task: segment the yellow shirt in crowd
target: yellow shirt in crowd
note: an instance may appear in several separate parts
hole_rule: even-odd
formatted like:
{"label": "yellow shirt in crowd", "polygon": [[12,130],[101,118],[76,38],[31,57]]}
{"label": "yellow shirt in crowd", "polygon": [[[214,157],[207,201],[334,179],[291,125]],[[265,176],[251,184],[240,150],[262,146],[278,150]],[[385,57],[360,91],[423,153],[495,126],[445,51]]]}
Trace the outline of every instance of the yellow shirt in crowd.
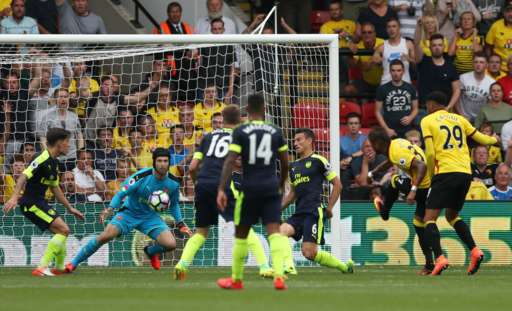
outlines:
{"label": "yellow shirt in crowd", "polygon": [[163,111],[156,108],[158,107],[153,107],[147,111],[152,116],[155,121],[156,129],[158,133],[159,145],[162,144],[162,147],[168,147],[171,142],[170,128],[175,125],[180,123],[179,120],[179,109],[175,106],[170,106],[168,110]]}
{"label": "yellow shirt in crowd", "polygon": [[[382,74],[383,76],[383,69],[381,65],[377,66],[372,66],[367,70],[362,70],[362,77],[365,82],[373,86],[377,86],[380,85]],[[368,63],[372,61],[372,55],[368,56],[354,56],[354,59],[363,63]],[[384,40],[380,38],[376,38],[374,49],[376,49],[384,44]],[[358,49],[365,49],[364,42],[360,41],[357,45]]]}
{"label": "yellow shirt in crowd", "polygon": [[[473,71],[473,37],[472,35],[465,39],[463,38],[458,38],[456,42],[457,50],[456,48],[455,60],[454,62],[457,72],[462,73]],[[478,43],[481,44],[481,36],[476,37]]]}
{"label": "yellow shirt in crowd", "polygon": [[493,196],[491,194],[486,186],[480,181],[472,181],[470,187],[470,188],[466,196],[466,200],[494,200]]}
{"label": "yellow shirt in crowd", "polygon": [[489,148],[488,146],[489,154],[487,164],[498,164],[502,162],[503,162],[501,151],[501,150],[499,147],[495,146],[490,146]]}
{"label": "yellow shirt in crowd", "polygon": [[[94,79],[89,77],[88,79],[89,81],[89,89],[91,93],[95,93],[99,92],[99,86],[98,82]],[[77,80],[75,79],[71,79],[69,88],[69,92],[72,93],[77,93]]]}
{"label": "yellow shirt in crowd", "polygon": [[221,113],[225,106],[223,102],[216,102],[214,108],[209,108],[205,107],[203,103],[200,102],[195,105],[194,110],[194,125],[201,128],[206,132],[212,132],[212,124],[211,119],[214,113]]}
{"label": "yellow shirt in crowd", "polygon": [[506,26],[504,20],[505,19],[499,19],[492,25],[486,36],[485,41],[488,45],[492,45],[494,48],[494,52],[501,57],[501,69],[504,71],[508,71],[507,64],[508,56],[512,54],[512,26]]}
{"label": "yellow shirt in crowd", "polygon": [[116,149],[131,149],[131,144],[129,140],[129,136],[124,136],[120,135],[120,130],[117,126],[113,131],[113,148]]}
{"label": "yellow shirt in crowd", "polygon": [[[356,25],[354,21],[350,20],[343,19],[339,21],[329,21],[323,24],[320,29],[320,34],[335,34],[341,31],[340,30],[344,31],[349,34],[353,37],[355,33],[356,29]],[[340,38],[339,43],[339,48],[344,48],[348,47],[348,41],[344,38]]]}

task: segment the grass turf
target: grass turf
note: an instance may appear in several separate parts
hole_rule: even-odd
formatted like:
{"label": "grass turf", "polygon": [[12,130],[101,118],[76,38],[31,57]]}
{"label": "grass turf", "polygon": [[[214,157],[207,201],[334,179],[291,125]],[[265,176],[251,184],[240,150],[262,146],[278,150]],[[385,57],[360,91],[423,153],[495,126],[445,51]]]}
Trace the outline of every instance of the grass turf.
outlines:
{"label": "grass turf", "polygon": [[420,277],[415,275],[417,268],[368,266],[357,268],[355,275],[343,275],[332,270],[319,268],[304,268],[299,270],[299,275],[288,280],[289,289],[283,293],[273,290],[271,281],[259,278],[255,269],[246,269],[245,290],[235,292],[218,289],[215,282],[217,278],[227,276],[230,269],[222,268],[193,269],[185,282],[172,281],[169,267],[157,272],[147,268],[124,269],[120,268],[81,268],[75,274],[51,278],[35,278],[30,275],[30,270],[18,268],[0,268],[0,309],[7,311],[21,310],[52,311],[91,310],[124,311],[147,310],[241,310],[245,311],[260,310],[305,310],[312,311],[335,310],[451,310],[509,310],[512,300],[512,270],[508,267],[484,267],[477,275],[468,277],[462,268],[451,268],[438,277]]}

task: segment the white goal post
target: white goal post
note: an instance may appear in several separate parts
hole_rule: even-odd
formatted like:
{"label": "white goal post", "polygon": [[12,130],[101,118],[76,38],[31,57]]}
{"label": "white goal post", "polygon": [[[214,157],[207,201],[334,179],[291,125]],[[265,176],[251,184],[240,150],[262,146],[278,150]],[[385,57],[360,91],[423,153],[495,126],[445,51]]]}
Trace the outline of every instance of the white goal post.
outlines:
{"label": "white goal post", "polygon": [[[320,95],[322,86],[315,87],[314,83],[301,87],[301,100],[310,98],[314,101],[321,97],[320,101],[328,106],[324,129],[325,149],[325,155],[329,157],[332,168],[339,174],[340,170],[339,121],[339,51],[337,35],[305,34],[292,35],[279,34],[275,35],[77,35],[0,35],[0,65],[25,64],[57,64],[76,61],[107,62],[116,63],[116,59],[131,57],[142,57],[158,53],[166,53],[170,51],[198,49],[211,46],[228,45],[236,48],[257,45],[265,45],[268,53],[276,52],[275,61],[303,59],[303,66],[298,70],[323,67],[318,71],[324,75],[316,78],[326,81],[327,86],[323,90],[328,95]],[[17,228],[32,225],[27,221],[23,220],[20,213],[14,221],[11,216],[0,213],[0,246],[1,252],[0,265],[29,265],[35,262],[32,258],[40,252],[40,245],[45,243],[44,235],[34,229],[22,231],[24,236],[20,237]],[[346,259],[347,254],[343,254],[340,206],[339,200],[334,209],[329,232],[326,235],[326,241],[331,251],[337,258]],[[288,87],[295,87],[290,74],[281,73],[278,64],[275,64],[276,72],[270,72],[278,78],[271,81],[262,81],[263,84],[273,83],[270,88],[264,88],[263,92],[269,93],[267,99],[277,95],[282,98],[282,102],[291,103],[287,97],[296,95],[281,93],[281,83]],[[268,121],[274,121],[278,118],[287,118],[283,123],[289,134],[293,131],[294,115],[290,112],[282,116],[280,112],[274,116],[272,111]],[[82,229],[81,237],[69,246],[68,257],[72,256],[87,237],[87,229]],[[108,252],[115,252],[116,244],[112,244],[109,249],[103,250],[108,262],[97,259],[99,265],[112,265]],[[135,249],[125,250],[127,254],[121,256],[123,261],[131,256],[135,261]],[[33,53],[31,48],[40,45],[45,54]],[[237,96],[242,97],[254,92],[249,86],[245,93]],[[70,223],[72,230],[76,226],[85,226],[77,222]],[[38,235],[36,239],[29,240],[26,235]],[[307,56],[303,51],[308,49],[314,52]],[[282,107],[275,106],[273,111],[281,111]],[[291,112],[294,101],[286,108]],[[24,245],[26,255],[20,254]],[[242,56],[246,62],[251,56]],[[18,254],[13,258],[6,258],[13,254]],[[238,100],[239,105],[243,105],[243,100]],[[287,137],[289,143],[294,137]],[[217,263],[223,261],[218,258]]]}

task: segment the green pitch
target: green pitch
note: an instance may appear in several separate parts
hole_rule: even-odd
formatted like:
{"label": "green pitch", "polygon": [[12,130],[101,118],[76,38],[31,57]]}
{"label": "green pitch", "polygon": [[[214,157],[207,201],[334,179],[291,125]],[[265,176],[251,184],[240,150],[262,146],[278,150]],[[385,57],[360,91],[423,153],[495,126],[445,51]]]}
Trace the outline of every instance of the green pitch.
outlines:
{"label": "green pitch", "polygon": [[292,310],[324,311],[329,310],[379,310],[451,310],[508,310],[512,304],[512,269],[508,267],[483,267],[480,273],[471,277],[466,276],[461,268],[450,268],[442,277],[419,277],[415,275],[416,268],[402,267],[359,267],[354,275],[343,275],[332,270],[316,268],[304,268],[299,270],[300,274],[288,281],[289,291],[277,292],[273,290],[271,281],[256,277],[256,269],[246,270],[245,290],[234,292],[218,289],[215,282],[217,278],[227,276],[230,270],[223,268],[193,269],[186,282],[172,281],[169,267],[157,272],[146,267],[130,269],[112,268],[99,269],[87,268],[79,269],[76,274],[52,278],[33,278],[29,269],[0,268],[0,309],[7,311],[23,310],[38,311],[48,310],[57,311],[93,310],[97,311],[174,310],[192,311],[201,310],[213,311]]}

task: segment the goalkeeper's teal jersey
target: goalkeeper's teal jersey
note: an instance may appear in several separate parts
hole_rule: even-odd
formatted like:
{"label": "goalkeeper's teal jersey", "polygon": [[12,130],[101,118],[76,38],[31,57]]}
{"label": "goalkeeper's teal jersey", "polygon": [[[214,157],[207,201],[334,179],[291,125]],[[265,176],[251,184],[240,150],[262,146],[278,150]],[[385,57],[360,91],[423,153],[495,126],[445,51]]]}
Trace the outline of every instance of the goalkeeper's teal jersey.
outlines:
{"label": "goalkeeper's teal jersey", "polygon": [[121,186],[121,190],[113,197],[109,206],[115,210],[121,209],[125,211],[129,211],[133,216],[145,217],[157,214],[148,204],[148,200],[150,196],[154,191],[161,190],[165,192],[169,195],[170,201],[169,211],[177,223],[183,220],[179,206],[179,183],[173,179],[175,177],[169,174],[162,180],[157,179],[153,172],[153,168],[145,168],[135,173],[125,180]]}

